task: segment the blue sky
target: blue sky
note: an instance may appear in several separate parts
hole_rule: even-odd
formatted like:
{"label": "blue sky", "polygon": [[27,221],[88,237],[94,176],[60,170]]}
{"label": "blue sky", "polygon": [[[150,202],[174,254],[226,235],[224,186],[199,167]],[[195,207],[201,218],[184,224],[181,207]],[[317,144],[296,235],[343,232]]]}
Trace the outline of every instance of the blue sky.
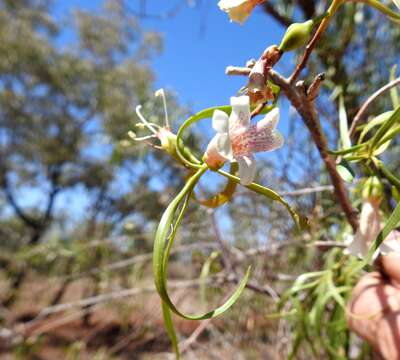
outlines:
{"label": "blue sky", "polygon": [[[261,9],[257,9],[243,26],[230,22],[227,14],[219,10],[216,0],[203,0],[196,6],[184,6],[174,16],[164,20],[148,18],[140,20],[144,29],[160,32],[163,38],[163,50],[162,54],[153,58],[151,65],[156,77],[155,89],[161,87],[175,91],[181,103],[189,106],[193,113],[211,106],[229,104],[229,98],[237,93],[238,89],[244,85],[245,79],[238,77],[226,77],[225,72],[226,65],[244,65],[248,59],[259,56],[267,46],[280,42],[284,30],[270,18],[265,15]],[[60,21],[69,20],[75,8],[97,11],[102,6],[103,0],[56,0],[54,10],[56,16]],[[66,206],[74,209],[73,213],[79,218],[84,212],[87,198],[81,189],[74,188],[60,196],[57,202],[57,208],[62,210]],[[147,13],[152,14],[163,14],[173,8],[180,0],[168,1],[148,0]],[[61,46],[65,45],[74,46],[74,38],[66,32],[60,41]],[[283,111],[283,118],[279,126],[282,132],[286,132],[288,107],[284,106]],[[40,194],[35,195],[32,191],[26,198],[27,202],[36,203],[40,198]],[[128,5],[134,10],[139,10],[139,0],[131,0]],[[275,153],[267,155],[275,159]],[[201,129],[208,128],[203,122]]]}
{"label": "blue sky", "polygon": [[[153,62],[157,78],[157,85],[175,89],[178,93],[183,102],[189,102],[195,111],[214,105],[223,104],[243,85],[243,79],[225,76],[225,69],[227,65],[243,65],[249,58],[257,56],[270,44],[279,42],[283,30],[275,24],[259,10],[242,26],[238,24],[229,22],[227,15],[220,11],[215,0],[204,1],[203,7],[184,8],[176,17],[166,21],[144,21],[145,26],[161,31],[164,35],[164,42],[165,50],[164,54]],[[160,1],[149,1],[153,4]]]}
{"label": "blue sky", "polygon": [[[164,51],[151,62],[156,76],[156,87],[162,87],[176,91],[182,103],[189,104],[194,111],[215,105],[226,104],[229,100],[243,84],[243,79],[239,78],[227,77],[224,72],[227,65],[243,65],[249,58],[259,56],[265,48],[273,43],[279,43],[284,30],[263,13],[261,9],[256,10],[246,23],[242,26],[235,23],[230,23],[227,15],[218,9],[217,0],[203,0],[196,6],[183,6],[176,15],[165,20],[146,18],[141,21],[145,29],[157,31],[162,33],[164,42]],[[69,1],[57,1],[56,11],[59,16],[67,16],[73,8],[95,9],[101,6],[102,0],[71,0]],[[164,14],[182,0],[168,1],[148,0],[147,13],[152,14]],[[135,10],[139,9],[139,0],[131,0],[129,6]],[[196,2],[192,0],[187,4]]]}

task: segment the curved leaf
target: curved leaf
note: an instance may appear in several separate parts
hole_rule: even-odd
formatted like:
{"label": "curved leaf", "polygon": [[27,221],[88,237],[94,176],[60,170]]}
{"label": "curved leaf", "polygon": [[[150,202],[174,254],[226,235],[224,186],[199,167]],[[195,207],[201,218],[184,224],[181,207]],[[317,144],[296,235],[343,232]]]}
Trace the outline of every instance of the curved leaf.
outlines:
{"label": "curved leaf", "polygon": [[[222,305],[215,309],[204,314],[194,315],[187,315],[178,310],[172,301],[168,293],[167,286],[167,272],[169,253],[172,247],[175,235],[177,230],[177,226],[182,218],[183,212],[181,211],[174,227],[173,221],[179,206],[186,197],[187,200],[197,182],[207,169],[207,165],[202,165],[202,167],[192,176],[178,195],[170,204],[165,211],[160,222],[156,233],[153,254],[153,271],[155,278],[155,284],[158,292],[163,301],[171,311],[184,318],[191,320],[200,320],[215,317],[222,314],[232,306],[239,297],[246,285],[250,274],[250,267],[249,267],[239,285],[227,301]],[[171,233],[171,225],[173,227]]]}
{"label": "curved leaf", "polygon": [[[299,215],[278,193],[270,189],[260,185],[256,183],[251,184],[246,186],[245,187],[270,199],[278,202],[285,206],[295,223],[299,229],[304,229],[308,227],[308,219]],[[218,173],[234,181],[239,184],[241,179],[237,177],[222,170],[218,170]]]}
{"label": "curved leaf", "polygon": [[[200,204],[209,208],[215,208],[219,207],[223,205],[231,200],[234,193],[238,184],[234,181],[232,179],[228,179],[228,181],[223,190],[216,195],[209,199],[198,199],[194,196],[195,200]],[[235,162],[231,163],[230,174],[235,175],[238,169],[238,164]]]}

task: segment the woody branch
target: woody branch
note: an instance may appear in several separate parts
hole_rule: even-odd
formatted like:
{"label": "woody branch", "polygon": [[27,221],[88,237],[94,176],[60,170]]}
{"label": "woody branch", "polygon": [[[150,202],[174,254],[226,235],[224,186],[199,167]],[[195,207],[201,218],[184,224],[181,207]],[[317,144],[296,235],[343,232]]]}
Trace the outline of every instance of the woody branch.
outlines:
{"label": "woody branch", "polygon": [[318,90],[323,80],[323,76],[319,74],[308,89],[302,80],[295,84],[291,84],[289,80],[282,76],[274,70],[270,70],[268,73],[270,80],[281,88],[292,105],[300,115],[304,123],[308,129],[322,159],[328,171],[334,190],[337,199],[354,231],[358,228],[357,211],[353,208],[349,199],[348,194],[343,181],[336,169],[336,163],[328,151],[328,143],[321,126],[319,116],[315,109],[314,102],[317,96]]}

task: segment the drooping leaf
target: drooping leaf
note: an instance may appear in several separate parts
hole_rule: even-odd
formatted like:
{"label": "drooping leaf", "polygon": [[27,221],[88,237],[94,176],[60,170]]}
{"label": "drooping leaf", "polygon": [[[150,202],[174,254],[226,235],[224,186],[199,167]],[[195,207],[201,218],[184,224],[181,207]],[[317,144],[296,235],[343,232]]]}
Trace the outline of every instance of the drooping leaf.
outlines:
{"label": "drooping leaf", "polygon": [[[160,221],[155,238],[153,254],[153,269],[155,285],[163,303],[163,312],[166,323],[169,336],[170,336],[173,347],[177,349],[176,340],[176,335],[171,318],[171,311],[184,318],[191,320],[201,320],[218,316],[222,314],[234,304],[240,296],[245,287],[250,275],[250,266],[236,289],[224,304],[204,314],[194,315],[187,315],[178,310],[169,295],[167,285],[167,274],[169,257],[179,225],[183,217],[186,206],[190,198],[194,187],[205,172],[208,169],[206,165],[202,165],[200,169],[189,179],[184,187],[166,209]],[[175,222],[173,222],[180,206],[181,208]]]}
{"label": "drooping leaf", "polygon": [[349,183],[352,183],[354,179],[355,175],[355,174],[349,163],[346,159],[342,159],[340,163],[338,164],[337,164],[336,168],[339,174],[343,180]]}

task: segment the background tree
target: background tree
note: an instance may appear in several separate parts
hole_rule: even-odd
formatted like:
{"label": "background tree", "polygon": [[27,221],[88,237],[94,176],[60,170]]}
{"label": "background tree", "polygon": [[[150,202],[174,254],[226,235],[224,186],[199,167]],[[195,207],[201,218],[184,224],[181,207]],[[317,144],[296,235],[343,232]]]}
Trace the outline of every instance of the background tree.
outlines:
{"label": "background tree", "polygon": [[[162,168],[166,179],[172,175],[167,160],[158,155],[148,155],[136,146],[126,151],[127,133],[136,121],[135,106],[140,103],[147,103],[146,111],[153,112],[154,118],[163,117],[159,104],[155,103],[152,86],[153,75],[147,61],[161,49],[161,38],[155,33],[142,31],[136,18],[123,10],[118,2],[110,1],[105,3],[103,10],[95,13],[76,11],[68,31],[53,18],[50,1],[2,1],[0,5],[1,26],[0,31],[0,125],[1,143],[0,154],[2,215],[1,220],[2,248],[12,252],[39,244],[46,237],[62,233],[61,242],[70,239],[87,241],[121,235],[126,232],[124,225],[128,218],[140,217],[136,238],[124,246],[148,248],[149,244],[141,234],[148,231],[142,224],[158,216],[158,207],[151,206],[161,201],[157,193],[152,190],[145,169],[139,170],[137,160],[147,156],[152,166]],[[25,265],[7,259],[9,271],[13,273],[11,288],[16,290],[25,276]],[[80,193],[77,208],[57,208],[59,199],[72,191]],[[73,219],[74,212],[83,206],[88,209],[83,219]],[[67,37],[73,38],[79,46],[69,47]],[[14,298],[14,291],[3,301],[7,306]],[[176,108],[172,99],[170,103],[172,109]],[[68,231],[72,227],[80,230]]]}
{"label": "background tree", "polygon": [[[146,14],[146,0],[137,5],[126,1],[107,1],[102,9],[93,12],[77,11],[66,23],[58,22],[53,13],[53,2],[44,0],[1,0],[0,5],[0,241],[2,277],[2,315],[1,351],[26,356],[41,356],[51,349],[72,356],[127,357],[150,352],[153,359],[156,353],[170,350],[164,330],[160,330],[159,302],[152,294],[149,265],[154,227],[166,205],[189,173],[161,152],[153,151],[130,140],[126,134],[131,129],[141,135],[142,131],[134,126],[136,105],[144,103],[143,112],[150,121],[161,124],[164,116],[160,100],[153,96],[154,75],[148,62],[163,49],[160,35],[142,30],[141,22],[155,15],[165,19],[165,14]],[[268,352],[272,358],[282,359],[292,344],[294,329],[290,322],[271,320],[263,314],[274,312],[276,299],[301,272],[322,269],[327,247],[319,242],[337,243],[338,227],[345,227],[342,212],[334,198],[326,172],[304,126],[295,115],[291,115],[285,149],[280,158],[261,159],[259,178],[271,188],[279,190],[312,221],[310,232],[298,234],[284,209],[238,187],[232,203],[219,210],[189,209],[177,241],[179,246],[170,270],[174,278],[188,278],[190,283],[174,282],[175,295],[189,310],[198,305],[191,280],[209,265],[207,277],[217,282],[204,296],[208,304],[217,303],[225,292],[238,281],[240,273],[250,262],[254,268],[248,291],[227,318],[209,323],[189,337],[197,325],[178,324],[179,334],[189,339],[186,351],[194,344],[195,356],[202,358],[213,355],[220,358],[258,358]],[[328,78],[317,103],[332,149],[338,144],[338,95],[343,95],[350,123],[366,96],[387,82],[392,65],[398,62],[400,30],[362,4],[347,4],[333,21],[303,75],[307,80],[323,70]],[[273,19],[283,26],[319,15],[327,8],[328,1],[269,0],[263,4],[267,22]],[[169,117],[182,119],[188,113],[172,94],[168,94]],[[210,197],[221,184],[213,174],[202,186],[199,198]],[[389,103],[388,96],[374,103],[371,114],[383,111]],[[388,156],[393,167],[397,166],[398,150],[394,146]],[[204,132],[189,140],[195,146],[208,140]],[[179,0],[167,15],[171,16],[189,3]],[[31,305],[32,293],[44,295],[40,302]],[[72,308],[56,308],[60,303],[78,301]],[[58,332],[58,324],[69,316],[73,318]],[[310,358],[308,349],[302,349],[297,358]],[[127,300],[130,288],[141,297]],[[210,262],[210,253],[219,249],[220,256]],[[285,72],[291,61],[288,57],[279,70]],[[202,1],[197,6],[215,6],[214,2]],[[74,333],[70,338],[63,331]]]}

